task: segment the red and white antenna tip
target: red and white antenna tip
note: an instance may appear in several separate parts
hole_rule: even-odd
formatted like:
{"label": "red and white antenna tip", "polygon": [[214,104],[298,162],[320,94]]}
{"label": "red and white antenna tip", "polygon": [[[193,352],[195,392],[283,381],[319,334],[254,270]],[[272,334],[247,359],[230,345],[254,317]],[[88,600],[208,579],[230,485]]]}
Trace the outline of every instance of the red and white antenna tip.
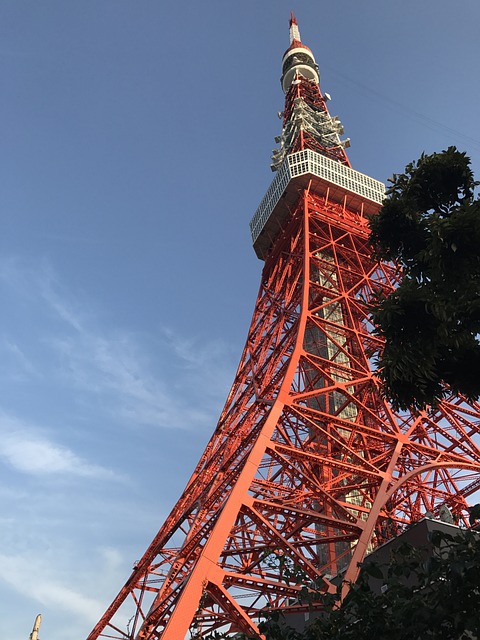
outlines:
{"label": "red and white antenna tip", "polygon": [[301,42],[301,41],[297,20],[292,10],[290,18],[290,44],[294,41],[296,41]]}

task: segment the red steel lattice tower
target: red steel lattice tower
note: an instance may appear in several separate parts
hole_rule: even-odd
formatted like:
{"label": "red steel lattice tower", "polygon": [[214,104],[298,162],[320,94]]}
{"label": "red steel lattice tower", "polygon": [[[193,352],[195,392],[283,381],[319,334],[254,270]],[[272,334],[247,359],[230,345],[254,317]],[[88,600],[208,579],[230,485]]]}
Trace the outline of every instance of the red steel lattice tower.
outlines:
{"label": "red steel lattice tower", "polygon": [[399,276],[393,265],[373,263],[368,242],[367,217],[378,210],[385,194],[383,184],[352,169],[339,136],[344,133],[338,118],[330,116],[320,89],[318,70],[312,51],[302,43],[294,15],[290,22],[290,45],[283,57],[282,84],[286,96],[282,131],[271,168],[277,173],[251,223],[255,252],[265,263],[250,330],[233,385],[217,427],[184,492],[121,591],[88,638],[181,640],[206,637],[214,631],[235,635],[239,631],[258,638],[258,615],[266,608],[302,612],[295,573],[301,572],[304,582],[332,592],[332,577],[342,571],[347,582],[357,579],[357,564],[370,549],[394,536],[428,512],[437,516],[443,511],[464,522],[468,497],[480,487],[480,405],[451,396],[434,409],[418,414],[394,411],[381,395],[370,356],[381,347],[369,321],[368,304],[374,294],[394,288]]}

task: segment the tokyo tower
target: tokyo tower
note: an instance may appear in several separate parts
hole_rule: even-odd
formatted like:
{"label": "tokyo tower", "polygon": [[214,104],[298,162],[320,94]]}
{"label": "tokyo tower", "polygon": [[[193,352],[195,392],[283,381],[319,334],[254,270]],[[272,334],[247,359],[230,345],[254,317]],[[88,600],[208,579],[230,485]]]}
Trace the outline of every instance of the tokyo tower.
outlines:
{"label": "tokyo tower", "polygon": [[282,131],[271,161],[275,176],[251,222],[254,251],[264,263],[254,314],[235,379],[215,430],[180,499],[124,585],[88,638],[181,640],[207,637],[215,632],[234,638],[237,633],[260,638],[257,623],[264,609],[300,612],[308,610],[299,596],[303,584],[334,593],[333,577],[342,575],[347,583],[355,580],[365,554],[429,512],[437,517],[445,508],[459,523],[466,523],[467,498],[480,488],[480,405],[452,396],[423,413],[395,412],[382,396],[371,358],[382,346],[369,321],[369,304],[376,294],[393,290],[400,276],[393,265],[373,262],[368,241],[368,217],[379,210],[385,193],[383,184],[351,168],[339,118],[331,117],[320,89],[318,68],[311,50],[302,43],[294,14],[290,21],[290,45],[283,57],[281,82],[285,97]]}

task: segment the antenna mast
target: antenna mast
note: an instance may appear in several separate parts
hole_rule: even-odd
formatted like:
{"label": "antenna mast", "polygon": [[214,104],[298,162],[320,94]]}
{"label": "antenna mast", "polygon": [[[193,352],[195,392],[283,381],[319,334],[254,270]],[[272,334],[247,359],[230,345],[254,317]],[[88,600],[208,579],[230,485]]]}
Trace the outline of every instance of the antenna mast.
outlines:
{"label": "antenna mast", "polygon": [[31,633],[29,637],[29,640],[38,640],[38,633],[40,626],[42,618],[41,614],[38,614],[36,617],[32,632]]}

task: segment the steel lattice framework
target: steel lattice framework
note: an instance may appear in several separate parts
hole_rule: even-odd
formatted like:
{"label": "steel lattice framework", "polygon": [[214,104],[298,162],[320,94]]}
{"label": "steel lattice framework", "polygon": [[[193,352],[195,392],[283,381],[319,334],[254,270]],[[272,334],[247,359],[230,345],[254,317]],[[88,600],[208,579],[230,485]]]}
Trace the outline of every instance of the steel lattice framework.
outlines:
{"label": "steel lattice framework", "polygon": [[[468,497],[480,487],[480,405],[452,397],[424,413],[395,412],[383,398],[372,365],[372,356],[382,345],[373,333],[368,310],[374,295],[394,289],[400,275],[393,265],[373,263],[368,242],[367,215],[380,207],[373,196],[361,195],[363,180],[351,169],[339,136],[339,121],[330,117],[318,86],[314,56],[301,42],[296,21],[291,17],[291,45],[284,57],[283,81],[286,97],[281,148],[276,153],[277,168],[305,164],[294,176],[289,175],[281,197],[271,195],[259,214],[265,219],[254,235],[256,252],[265,260],[257,302],[236,377],[217,427],[180,499],[110,607],[88,638],[180,640],[184,638],[207,638],[213,631],[261,637],[257,627],[258,617],[266,608],[297,612],[305,610],[299,598],[298,574],[306,585],[333,592],[332,578],[341,574],[346,582],[356,580],[359,563],[371,548],[397,535],[410,523],[446,505],[455,517],[464,522]],[[324,168],[314,169],[305,154],[308,149],[310,160],[320,153]],[[329,162],[342,169],[337,177],[329,172]]]}

